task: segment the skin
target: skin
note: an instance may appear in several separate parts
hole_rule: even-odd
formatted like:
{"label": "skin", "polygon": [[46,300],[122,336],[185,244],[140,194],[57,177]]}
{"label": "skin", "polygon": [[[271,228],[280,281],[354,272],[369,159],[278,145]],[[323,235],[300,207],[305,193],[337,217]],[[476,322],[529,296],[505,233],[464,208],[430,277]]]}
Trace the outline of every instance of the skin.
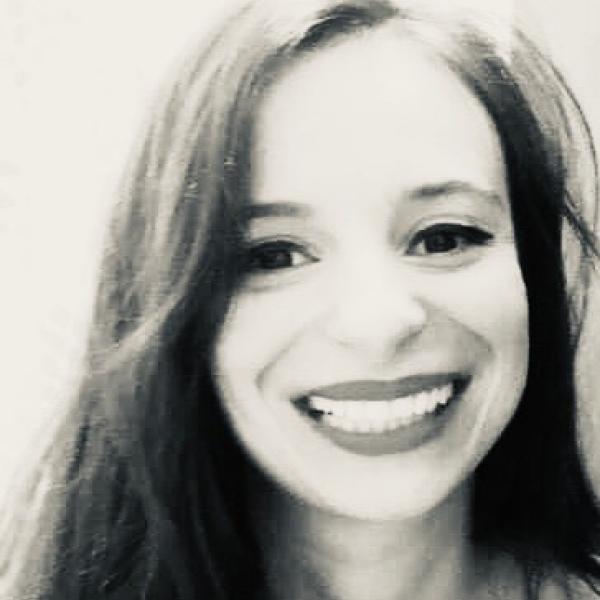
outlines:
{"label": "skin", "polygon": [[[266,477],[266,483],[249,483],[258,529],[270,572],[273,597],[389,600],[440,598],[482,598],[502,572],[502,585],[518,586],[513,567],[496,562],[493,570],[467,543],[470,476],[515,412],[526,380],[528,351],[526,294],[517,260],[503,160],[495,128],[481,104],[445,66],[422,47],[385,27],[300,58],[272,86],[257,115],[252,187],[256,215],[247,225],[249,269],[235,296],[214,350],[214,371],[225,409],[240,440]],[[291,400],[316,387],[356,379],[391,380],[412,375],[453,371],[466,374],[471,381],[442,433],[413,449],[380,456],[363,456],[339,447],[317,431]],[[488,235],[486,242],[474,242],[459,228],[474,227]],[[450,223],[454,226],[437,238],[430,228]],[[275,260],[264,247],[276,241]]]}

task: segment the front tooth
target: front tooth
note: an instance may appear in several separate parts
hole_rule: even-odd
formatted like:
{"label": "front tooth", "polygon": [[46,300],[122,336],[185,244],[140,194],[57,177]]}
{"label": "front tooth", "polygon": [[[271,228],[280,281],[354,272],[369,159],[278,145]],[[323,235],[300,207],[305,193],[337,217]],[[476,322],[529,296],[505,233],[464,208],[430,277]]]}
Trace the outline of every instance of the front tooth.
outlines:
{"label": "front tooth", "polygon": [[435,390],[430,390],[427,396],[426,408],[426,412],[432,412],[438,404],[443,396],[443,388],[436,388]]}
{"label": "front tooth", "polygon": [[343,430],[346,431],[352,431],[351,424],[351,423],[341,418],[338,422],[338,427]]}
{"label": "front tooth", "polygon": [[332,412],[332,405],[333,401],[330,399],[318,396],[312,396],[308,398],[311,408],[327,413]]}
{"label": "front tooth", "polygon": [[404,410],[403,403],[401,402],[394,401],[394,402],[390,408],[390,417],[393,419],[398,419],[403,414]]}
{"label": "front tooth", "polygon": [[360,419],[362,420],[366,419],[370,419],[371,415],[372,406],[370,401],[361,401],[357,403],[358,409],[358,414]]}
{"label": "front tooth", "polygon": [[384,414],[385,406],[382,406],[381,401],[371,401],[367,408],[367,418],[374,420],[379,420],[383,418]]}
{"label": "front tooth", "polygon": [[357,431],[361,433],[366,433],[370,432],[371,428],[369,421],[362,421],[357,424]]}
{"label": "front tooth", "polygon": [[371,427],[371,431],[375,433],[381,433],[385,431],[388,427],[390,423],[386,420],[387,421],[380,421],[376,423],[372,423]]}
{"label": "front tooth", "polygon": [[385,419],[388,420],[393,419],[393,414],[395,403],[394,401],[390,402],[383,401],[380,403],[382,407],[382,412],[381,414],[385,415]]}
{"label": "front tooth", "polygon": [[421,394],[418,405],[419,410],[418,415],[422,415],[430,412],[430,398],[431,400],[430,392],[425,392]]}
{"label": "front tooth", "polygon": [[423,411],[419,414],[427,413],[429,407],[431,396],[431,391],[429,390],[420,393],[419,396],[418,406],[421,411]]}
{"label": "front tooth", "polygon": [[432,405],[431,410],[434,410],[439,404],[444,403],[449,396],[449,392],[451,391],[451,386],[445,386],[436,390],[432,394]]}
{"label": "front tooth", "polygon": [[440,398],[439,394],[431,393],[427,407],[427,412],[432,412],[435,410],[439,403]]}
{"label": "front tooth", "polygon": [[422,392],[417,394],[416,394],[410,398],[409,405],[411,409],[410,411],[410,415],[417,415],[422,414],[423,404],[424,397]]}
{"label": "front tooth", "polygon": [[340,415],[340,419],[341,427],[346,430],[350,430],[349,428],[353,427],[354,421],[348,418],[344,415]]}
{"label": "front tooth", "polygon": [[368,404],[366,401],[350,401],[346,406],[346,411],[344,415],[345,417],[354,421],[360,421],[366,418],[367,414]]}
{"label": "front tooth", "polygon": [[346,420],[350,420],[354,419],[356,408],[352,402],[343,401],[339,401],[339,409],[336,405],[336,414],[338,414]]}
{"label": "front tooth", "polygon": [[453,389],[452,384],[448,384],[436,390],[436,398],[437,404],[444,404],[448,401],[452,394]]}
{"label": "front tooth", "polygon": [[447,384],[449,385],[445,386],[444,391],[443,398],[440,399],[440,404],[444,404],[445,406],[452,396],[453,392],[453,388],[452,384]]}
{"label": "front tooth", "polygon": [[340,417],[336,415],[325,415],[322,420],[325,423],[333,427],[338,428],[342,428],[343,424],[343,419]]}
{"label": "front tooth", "polygon": [[334,415],[325,415],[323,418],[323,422],[332,427],[338,428],[341,426],[340,423],[340,418]]}
{"label": "front tooth", "polygon": [[394,416],[403,419],[413,415],[415,409],[414,404],[414,400],[406,398],[399,402],[396,408]]}
{"label": "front tooth", "polygon": [[363,424],[359,421],[353,421],[347,420],[349,421],[345,421],[346,429],[346,431],[350,431],[352,433],[363,433],[362,428]]}
{"label": "front tooth", "polygon": [[452,383],[447,385],[404,397],[388,400],[367,401],[361,400],[335,400],[318,396],[309,397],[310,406],[325,413],[324,417],[330,425],[347,431],[360,432],[391,430],[415,421],[424,414],[433,412],[438,405],[448,403],[452,393]]}
{"label": "front tooth", "polygon": [[393,401],[372,401],[370,404],[370,415],[374,420],[381,421],[386,421],[392,418],[392,412],[394,404]]}

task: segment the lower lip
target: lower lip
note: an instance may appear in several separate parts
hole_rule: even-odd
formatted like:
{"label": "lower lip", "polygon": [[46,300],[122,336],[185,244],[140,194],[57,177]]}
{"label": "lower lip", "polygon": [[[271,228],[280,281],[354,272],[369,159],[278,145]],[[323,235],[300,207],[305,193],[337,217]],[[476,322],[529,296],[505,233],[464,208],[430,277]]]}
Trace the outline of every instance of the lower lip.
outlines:
{"label": "lower lip", "polygon": [[433,412],[423,415],[419,420],[407,425],[400,426],[394,430],[377,433],[373,432],[366,433],[350,432],[329,426],[321,420],[319,411],[313,411],[309,408],[306,401],[297,403],[299,409],[317,431],[338,446],[353,453],[368,456],[377,456],[400,453],[415,449],[440,435],[455,411],[456,407],[463,395],[466,384],[455,384],[453,394],[448,402],[444,405],[439,405]]}

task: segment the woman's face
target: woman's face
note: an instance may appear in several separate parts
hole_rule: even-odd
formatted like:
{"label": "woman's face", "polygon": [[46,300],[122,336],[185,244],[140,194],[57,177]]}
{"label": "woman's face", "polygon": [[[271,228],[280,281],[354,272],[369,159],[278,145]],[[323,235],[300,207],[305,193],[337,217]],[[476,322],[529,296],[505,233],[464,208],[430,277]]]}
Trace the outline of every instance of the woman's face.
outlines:
{"label": "woman's face", "polygon": [[247,215],[245,272],[217,342],[214,358],[216,378],[226,413],[249,455],[273,481],[312,505],[349,516],[373,519],[419,516],[439,504],[470,475],[514,414],[526,380],[528,349],[526,293],[517,260],[503,160],[495,128],[481,104],[444,65],[413,42],[399,40],[385,27],[302,57],[272,86],[258,113],[253,157],[252,205]]}

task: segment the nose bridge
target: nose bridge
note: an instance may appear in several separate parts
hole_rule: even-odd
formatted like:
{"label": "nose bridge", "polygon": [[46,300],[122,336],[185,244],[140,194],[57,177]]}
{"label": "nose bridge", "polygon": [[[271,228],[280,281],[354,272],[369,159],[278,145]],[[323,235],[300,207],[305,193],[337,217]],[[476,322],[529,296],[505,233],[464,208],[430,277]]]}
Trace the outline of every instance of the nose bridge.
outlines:
{"label": "nose bridge", "polygon": [[418,277],[408,269],[401,266],[397,259],[365,260],[362,256],[355,259],[340,267],[336,277],[331,280],[332,291],[330,304],[325,323],[325,331],[329,338],[342,345],[374,353],[389,354],[423,329],[427,320],[426,306],[419,294]]}

